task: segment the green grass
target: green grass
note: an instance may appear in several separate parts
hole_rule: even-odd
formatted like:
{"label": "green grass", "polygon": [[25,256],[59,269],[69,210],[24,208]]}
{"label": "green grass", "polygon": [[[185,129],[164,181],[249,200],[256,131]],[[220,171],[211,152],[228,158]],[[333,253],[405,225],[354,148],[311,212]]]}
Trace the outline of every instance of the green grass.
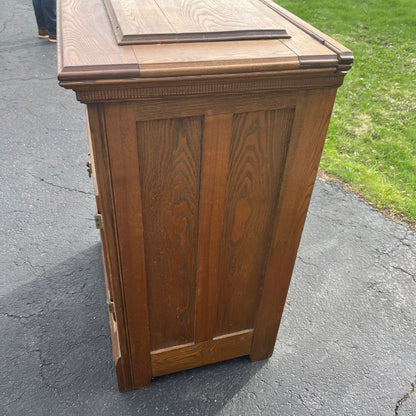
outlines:
{"label": "green grass", "polygon": [[339,90],[320,167],[325,171],[347,183],[353,189],[380,209],[386,209],[415,224],[416,219],[416,0],[276,0],[279,4],[340,42],[353,51],[355,62],[345,78],[344,84]]}

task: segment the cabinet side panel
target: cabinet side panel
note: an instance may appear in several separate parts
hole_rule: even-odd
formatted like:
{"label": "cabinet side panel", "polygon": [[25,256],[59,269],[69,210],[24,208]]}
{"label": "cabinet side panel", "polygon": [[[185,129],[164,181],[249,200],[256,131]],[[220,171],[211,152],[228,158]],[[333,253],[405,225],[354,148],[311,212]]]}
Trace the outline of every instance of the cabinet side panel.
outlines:
{"label": "cabinet side panel", "polygon": [[224,223],[221,243],[222,247],[219,274],[219,298],[215,336],[252,328],[254,324],[255,315],[264,268],[265,258],[268,252],[278,195],[288,141],[294,115],[294,109],[283,109],[235,114],[233,118],[233,128],[231,140]]}
{"label": "cabinet side panel", "polygon": [[144,234],[150,327],[151,351],[172,346],[193,342],[194,338],[196,280],[200,173],[203,117],[184,118],[137,122],[137,136],[142,196]]}

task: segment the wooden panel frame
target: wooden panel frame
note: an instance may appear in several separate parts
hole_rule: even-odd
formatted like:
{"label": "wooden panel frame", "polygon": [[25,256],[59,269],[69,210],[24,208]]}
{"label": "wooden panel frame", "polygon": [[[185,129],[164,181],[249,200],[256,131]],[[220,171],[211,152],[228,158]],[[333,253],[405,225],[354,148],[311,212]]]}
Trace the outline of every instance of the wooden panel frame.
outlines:
{"label": "wooden panel frame", "polygon": [[125,314],[125,327],[129,344],[129,358],[132,383],[133,388],[145,387],[150,384],[151,378],[150,346],[145,263],[141,201],[140,178],[137,154],[136,122],[134,106],[130,104],[109,104],[104,106],[107,139],[115,213],[115,221],[117,229],[118,249],[120,264],[119,277],[122,285]]}
{"label": "wooden panel frame", "polygon": [[[134,386],[131,371],[131,361],[128,334],[126,330],[126,313],[124,309],[124,291],[119,278],[120,272],[120,262],[118,252],[118,238],[116,226],[116,218],[113,200],[113,187],[110,175],[110,166],[106,134],[106,126],[103,105],[91,104],[87,106],[88,123],[90,130],[91,141],[90,145],[94,159],[95,172],[98,190],[97,207],[103,218],[104,227],[101,233],[103,259],[108,295],[115,305],[115,323],[110,315],[110,326],[112,333],[113,350],[119,351],[119,357],[114,356],[118,384],[120,391],[131,390]],[[113,335],[117,330],[117,338]]]}
{"label": "wooden panel frame", "polygon": [[298,96],[297,92],[273,92],[254,93],[256,92],[237,95],[233,94],[224,94],[217,96],[213,95],[192,97],[171,97],[163,99],[149,99],[145,101],[136,103],[136,117],[137,121],[144,121],[163,118],[170,118],[198,116],[204,115],[210,117],[221,115],[227,115],[244,112],[248,112],[266,110],[276,110],[290,108],[295,108]]}
{"label": "wooden panel frame", "polygon": [[193,368],[242,356],[248,355],[250,351],[253,332],[252,330],[246,330],[214,338],[215,339],[195,344],[189,344],[177,347],[154,351],[151,354],[153,376],[158,376]]}
{"label": "wooden panel frame", "polygon": [[222,233],[222,226],[224,211],[230,140],[232,132],[232,114],[221,114],[223,115],[205,117],[205,127],[203,141],[200,210],[198,260],[197,283],[197,290],[195,328],[195,343],[213,339],[217,311],[218,293],[218,277],[220,240]]}

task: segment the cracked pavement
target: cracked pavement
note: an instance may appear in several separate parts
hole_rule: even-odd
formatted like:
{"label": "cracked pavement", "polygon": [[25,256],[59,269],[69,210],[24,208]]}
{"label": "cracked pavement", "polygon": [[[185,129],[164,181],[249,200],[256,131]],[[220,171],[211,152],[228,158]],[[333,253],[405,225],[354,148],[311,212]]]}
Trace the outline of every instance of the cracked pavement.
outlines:
{"label": "cracked pavement", "polygon": [[366,203],[333,183],[317,181],[274,353],[269,360],[253,363],[243,358],[154,379],[149,388],[122,394],[118,392],[112,360],[99,237],[94,227],[93,215],[95,211],[92,184],[85,170],[88,148],[84,109],[72,92],[59,88],[56,78],[56,46],[36,37],[36,27],[30,0],[17,2],[6,0],[1,3],[0,83],[0,295],[0,415],[14,416],[81,415],[296,415],[334,415],[415,416],[416,410],[414,387],[416,372],[416,333],[415,329],[416,291],[416,234],[400,224],[391,222]]}

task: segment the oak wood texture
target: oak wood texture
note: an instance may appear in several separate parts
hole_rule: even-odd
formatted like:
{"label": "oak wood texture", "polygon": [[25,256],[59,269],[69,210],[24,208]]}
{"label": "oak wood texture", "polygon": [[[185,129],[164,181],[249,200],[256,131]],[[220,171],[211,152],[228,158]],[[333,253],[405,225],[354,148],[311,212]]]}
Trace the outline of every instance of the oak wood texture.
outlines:
{"label": "oak wood texture", "polygon": [[[352,53],[337,42],[268,0],[245,0],[243,6],[241,0],[183,0],[174,2],[165,0],[127,1],[105,0],[110,16],[109,20],[103,0],[58,0],[58,77],[62,85],[70,88],[73,81],[88,80],[156,77],[214,73],[234,73],[274,71],[302,68],[331,68],[334,72],[348,69],[352,62]],[[201,34],[210,37],[209,33],[230,33],[242,23],[259,30],[271,24],[286,31],[290,39],[276,39],[225,41],[220,37],[211,42],[205,42],[200,39],[190,39],[186,42],[151,45],[118,45],[110,19],[115,27],[125,28],[126,33],[138,32],[142,33],[169,30],[179,33],[185,29],[194,30],[196,25],[204,30]],[[167,16],[179,28],[165,27],[158,25]],[[221,22],[218,30],[218,14]],[[145,13],[138,13],[143,8]],[[237,13],[231,12],[237,8]]]}
{"label": "oak wood texture", "polygon": [[[154,377],[248,354],[252,360],[267,358],[272,354],[335,96],[352,61],[352,53],[269,0],[226,1],[222,0],[88,0],[61,0],[59,5],[58,68],[61,86],[74,89],[79,100],[86,103],[93,178],[98,211],[104,220],[101,234],[106,280],[107,300],[114,303],[114,311],[109,315],[114,359],[119,387],[122,391],[147,386]],[[245,35],[283,28],[292,38],[287,39],[223,40],[225,32],[245,31]],[[117,41],[137,42],[136,34],[150,37],[169,34],[166,44],[117,45]],[[208,39],[184,38],[209,32]],[[242,15],[232,12],[237,4]]]}
{"label": "oak wood texture", "polygon": [[146,268],[148,291],[148,302],[150,317],[151,350],[192,342],[194,338],[195,293],[197,260],[198,225],[200,166],[203,121],[201,117],[190,117],[162,120],[145,121],[137,123],[138,154],[143,204],[143,217],[145,253],[147,261]]}
{"label": "oak wood texture", "polygon": [[88,105],[87,112],[89,129],[91,158],[95,166],[94,173],[97,184],[99,197],[96,198],[98,212],[104,214],[104,228],[101,232],[102,248],[107,291],[107,300],[115,301],[115,315],[110,317],[112,333],[113,354],[116,369],[118,385],[121,392],[134,388],[131,371],[133,364],[131,360],[129,343],[126,330],[126,311],[124,307],[123,283],[120,277],[120,266],[117,229],[113,196],[113,187],[109,173],[110,169],[108,148],[105,127],[105,118],[102,105]]}
{"label": "oak wood texture", "polygon": [[222,337],[218,337],[208,341],[155,351],[151,353],[152,366],[153,376],[159,376],[175,372],[193,368],[246,355],[248,355],[251,347],[252,335],[252,329],[230,334]]}
{"label": "oak wood texture", "polygon": [[155,79],[125,79],[121,82],[116,80],[105,80],[95,81],[91,84],[78,81],[71,83],[71,87],[76,91],[77,100],[86,103],[140,101],[147,99],[157,98],[161,99],[200,96],[209,97],[214,94],[227,94],[246,93],[258,91],[270,92],[277,91],[284,92],[319,88],[336,87],[342,85],[345,73],[334,73],[326,68],[321,70],[311,69],[305,69],[297,71],[280,71],[265,73],[252,72],[248,78],[246,74],[233,74],[225,73],[221,75],[207,75],[198,77],[192,76],[182,76],[179,85],[176,78],[170,77]]}
{"label": "oak wood texture", "polygon": [[[267,259],[259,304],[254,328],[253,343],[250,356],[253,361],[270,357],[272,354],[281,318],[301,236],[315,181],[327,130],[336,93],[336,89],[323,89],[325,90],[304,91],[300,92],[295,116],[290,133],[286,159],[273,229],[273,236],[272,243],[266,258]],[[268,318],[273,315],[273,319]]]}
{"label": "oak wood texture", "polygon": [[290,37],[286,31],[278,26],[280,20],[277,14],[259,0],[241,0],[237,2],[232,0],[212,0],[208,2],[201,0],[183,0],[179,1],[167,0],[143,0],[139,2],[135,0],[104,0],[113,29],[119,45],[130,44],[157,43],[172,43],[195,41],[208,41],[249,39],[286,38]]}
{"label": "oak wood texture", "polygon": [[254,327],[254,322],[260,287],[262,283],[263,267],[271,235],[270,230],[273,223],[280,181],[284,164],[289,133],[293,119],[293,109],[285,109],[234,114],[232,122],[232,133],[230,139],[230,153],[228,168],[223,226],[220,246],[222,250],[218,273],[221,278],[218,285],[218,295],[217,316],[214,335],[218,336]]}
{"label": "oak wood texture", "polygon": [[[108,150],[110,154],[110,163],[113,198],[117,231],[120,266],[120,278],[123,286],[124,304],[126,320],[125,327],[129,344],[132,382],[133,386],[144,386],[150,383],[151,377],[151,364],[149,355],[150,345],[149,325],[146,281],[144,278],[146,271],[142,216],[142,204],[138,155],[135,114],[133,105],[107,104],[104,109]],[[104,225],[106,222],[106,217],[103,212]]]}
{"label": "oak wood texture", "polygon": [[201,181],[199,221],[198,260],[197,279],[197,298],[195,316],[195,343],[210,340],[214,338],[218,301],[218,291],[220,280],[219,271],[222,245],[218,243],[221,241],[224,216],[228,167],[230,148],[230,141],[224,138],[231,137],[232,131],[232,114],[222,114],[217,116],[209,115],[205,117]]}

